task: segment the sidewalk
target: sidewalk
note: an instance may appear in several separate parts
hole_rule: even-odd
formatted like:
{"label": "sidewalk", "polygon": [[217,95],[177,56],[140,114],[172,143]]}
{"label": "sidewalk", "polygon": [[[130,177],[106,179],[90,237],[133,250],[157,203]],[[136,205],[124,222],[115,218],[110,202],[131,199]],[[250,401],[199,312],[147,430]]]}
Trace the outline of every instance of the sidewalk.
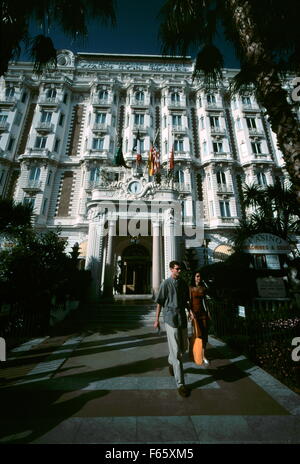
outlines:
{"label": "sidewalk", "polygon": [[[165,333],[157,334],[152,326],[154,307],[135,306],[124,308],[126,325],[119,329],[115,322],[105,323],[104,308],[94,308],[90,311],[81,311],[65,322],[55,335],[33,340],[11,351],[5,366],[1,365],[0,404],[1,412],[0,443],[103,443],[107,444],[172,443],[176,444],[199,443],[300,443],[300,397],[243,356],[237,356],[225,344],[213,337],[209,337],[207,356],[211,362],[208,369],[191,363],[186,355],[184,362],[186,383],[192,388],[191,397],[183,398],[178,395],[173,377],[169,376],[167,359],[168,351]],[[114,310],[108,304],[106,310]],[[129,317],[129,313],[138,316]]]}

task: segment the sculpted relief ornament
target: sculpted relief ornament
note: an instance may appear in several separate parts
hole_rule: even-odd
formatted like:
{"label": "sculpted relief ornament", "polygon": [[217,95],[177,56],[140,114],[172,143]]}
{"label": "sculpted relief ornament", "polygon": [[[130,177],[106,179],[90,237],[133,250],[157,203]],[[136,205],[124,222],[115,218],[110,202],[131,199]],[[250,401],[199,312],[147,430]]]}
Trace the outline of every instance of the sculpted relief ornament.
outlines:
{"label": "sculpted relief ornament", "polygon": [[97,222],[104,218],[104,210],[102,206],[96,206],[91,208],[90,208],[87,214],[87,219],[94,222]]}

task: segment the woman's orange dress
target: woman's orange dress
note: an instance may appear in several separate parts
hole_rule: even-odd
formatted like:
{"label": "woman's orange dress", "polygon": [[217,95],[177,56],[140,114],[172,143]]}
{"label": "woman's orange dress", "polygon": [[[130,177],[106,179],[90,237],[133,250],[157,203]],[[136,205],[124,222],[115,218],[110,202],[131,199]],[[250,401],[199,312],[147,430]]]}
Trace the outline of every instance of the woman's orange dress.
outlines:
{"label": "woman's orange dress", "polygon": [[208,339],[208,322],[209,318],[207,312],[206,312],[203,304],[203,300],[206,290],[201,284],[200,286],[196,287],[190,287],[190,306],[197,320],[200,330],[200,337],[203,341],[204,348]]}

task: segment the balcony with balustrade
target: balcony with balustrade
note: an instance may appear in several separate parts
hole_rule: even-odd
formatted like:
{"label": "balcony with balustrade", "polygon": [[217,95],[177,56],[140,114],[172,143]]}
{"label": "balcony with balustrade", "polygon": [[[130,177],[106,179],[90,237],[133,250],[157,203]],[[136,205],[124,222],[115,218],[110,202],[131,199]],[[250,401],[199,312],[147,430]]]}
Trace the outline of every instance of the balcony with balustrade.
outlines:
{"label": "balcony with balustrade", "polygon": [[0,95],[0,103],[1,107],[5,107],[8,109],[13,110],[15,107],[18,101],[18,99],[16,95],[12,96]]}
{"label": "balcony with balustrade", "polygon": [[140,133],[144,134],[148,132],[149,128],[150,127],[144,124],[134,124],[133,127],[133,132],[136,133],[139,131]]}
{"label": "balcony with balustrade", "polygon": [[232,226],[230,227],[238,225],[239,221],[237,217],[231,217],[227,216],[227,217],[224,216],[220,216],[218,217],[219,225],[225,226],[223,225]]}
{"label": "balcony with balustrade", "polygon": [[150,101],[150,97],[145,96],[143,99],[138,99],[134,98],[134,97],[130,99],[130,106],[134,108],[134,107],[138,108],[142,108],[147,107],[149,106],[151,102]]}
{"label": "balcony with balustrade", "polygon": [[58,158],[58,155],[51,152],[48,148],[43,148],[31,147],[26,149],[24,153],[19,155],[18,159],[19,161],[36,159],[45,160],[43,159],[49,160],[49,159],[53,160]]}
{"label": "balcony with balustrade", "polygon": [[177,191],[181,193],[191,193],[191,185],[190,183],[178,182],[173,182],[173,188]]}
{"label": "balcony with balustrade", "polygon": [[248,128],[249,134],[249,136],[260,137],[265,137],[265,134],[263,130],[262,129],[254,128]]}
{"label": "balcony with balustrade", "polygon": [[205,105],[205,109],[209,111],[224,111],[224,106],[223,108],[222,104],[217,101],[213,102],[207,102],[206,100]]}
{"label": "balcony with balustrade", "polygon": [[168,108],[173,109],[185,109],[187,106],[186,100],[172,100],[170,97],[167,101],[167,104]]}
{"label": "balcony with balustrade", "polygon": [[92,131],[95,133],[105,133],[109,131],[110,127],[106,122],[104,123],[94,123],[94,125],[92,127]]}
{"label": "balcony with balustrade", "polygon": [[240,162],[242,166],[246,166],[251,164],[255,164],[262,163],[271,164],[275,162],[272,158],[271,154],[267,153],[250,153],[247,155],[243,155]]}
{"label": "balcony with balustrade", "polygon": [[37,132],[45,134],[45,133],[49,133],[53,132],[54,128],[54,124],[53,124],[50,122],[39,122],[36,127]]}
{"label": "balcony with balustrade", "polygon": [[227,132],[226,133],[226,129],[222,127],[213,126],[212,125],[210,129],[211,135],[216,136],[225,136]]}
{"label": "balcony with balustrade", "polygon": [[112,155],[110,155],[108,150],[100,149],[89,149],[85,151],[81,158],[81,160],[90,160],[88,161],[95,160],[104,160],[102,161],[112,160]]}
{"label": "balcony with balustrade", "polygon": [[178,134],[183,134],[183,135],[187,133],[187,128],[182,125],[173,125],[172,127],[172,131],[175,135]]}
{"label": "balcony with balustrade", "polygon": [[92,105],[98,107],[107,107],[111,106],[113,102],[113,97],[111,96],[106,97],[108,98],[100,98],[96,95],[94,95],[91,100]]}
{"label": "balcony with balustrade", "polygon": [[225,162],[232,163],[234,160],[231,152],[212,152],[214,151],[210,152],[210,153],[201,155],[201,165],[203,166],[209,163],[214,162],[212,163],[219,162]]}
{"label": "balcony with balustrade", "polygon": [[41,106],[46,108],[47,107],[54,109],[58,109],[58,108],[62,102],[62,98],[56,97],[58,96],[54,97],[40,96],[37,103]]}
{"label": "balcony with balustrade", "polygon": [[179,161],[186,161],[191,160],[191,156],[190,152],[184,151],[175,151],[174,154],[174,161],[175,163]]}
{"label": "balcony with balustrade", "polygon": [[231,184],[218,183],[217,186],[217,193],[220,194],[232,194],[234,193],[233,189],[233,185]]}
{"label": "balcony with balustrade", "polygon": [[2,120],[1,122],[0,120],[0,132],[8,132],[9,130],[10,124],[6,121]]}
{"label": "balcony with balustrade", "polygon": [[260,110],[259,106],[255,103],[241,103],[241,108],[243,112],[247,114],[250,113],[256,113],[260,112]]}
{"label": "balcony with balustrade", "polygon": [[28,193],[36,193],[40,191],[41,191],[42,186],[42,182],[39,180],[28,180],[25,186],[23,186],[23,190]]}

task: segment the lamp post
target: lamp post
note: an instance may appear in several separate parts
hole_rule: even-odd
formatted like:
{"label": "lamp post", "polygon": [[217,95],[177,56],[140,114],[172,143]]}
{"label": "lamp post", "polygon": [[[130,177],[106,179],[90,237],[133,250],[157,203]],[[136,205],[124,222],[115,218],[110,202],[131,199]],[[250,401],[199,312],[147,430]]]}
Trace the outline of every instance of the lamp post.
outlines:
{"label": "lamp post", "polygon": [[208,255],[208,244],[209,244],[211,240],[207,238],[205,238],[203,239],[203,243],[202,247],[204,248],[204,264],[207,265],[209,264]]}

